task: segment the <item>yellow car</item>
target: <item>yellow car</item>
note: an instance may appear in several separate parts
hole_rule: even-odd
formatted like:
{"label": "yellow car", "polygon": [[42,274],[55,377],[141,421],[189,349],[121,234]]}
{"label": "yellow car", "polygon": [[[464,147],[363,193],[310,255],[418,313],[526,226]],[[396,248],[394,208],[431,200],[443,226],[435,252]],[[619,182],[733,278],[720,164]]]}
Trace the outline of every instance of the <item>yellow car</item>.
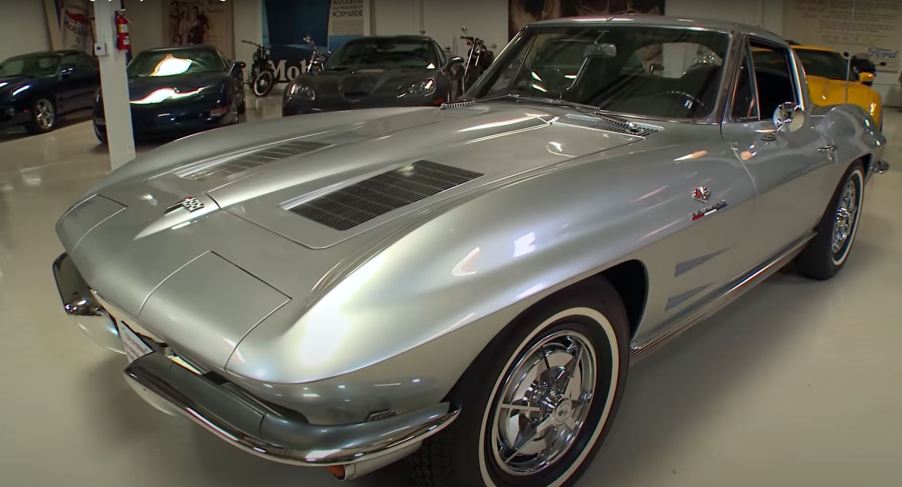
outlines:
{"label": "yellow car", "polygon": [[[848,61],[840,54],[828,48],[812,45],[792,45],[793,49],[801,60],[808,79],[809,91],[812,102],[817,105],[826,106],[848,103],[859,106],[874,119],[878,127],[882,127],[882,103],[880,95],[873,89],[864,83],[872,83],[874,79],[874,73],[861,72],[857,80],[850,80],[847,76]],[[849,77],[856,76],[850,72]]]}

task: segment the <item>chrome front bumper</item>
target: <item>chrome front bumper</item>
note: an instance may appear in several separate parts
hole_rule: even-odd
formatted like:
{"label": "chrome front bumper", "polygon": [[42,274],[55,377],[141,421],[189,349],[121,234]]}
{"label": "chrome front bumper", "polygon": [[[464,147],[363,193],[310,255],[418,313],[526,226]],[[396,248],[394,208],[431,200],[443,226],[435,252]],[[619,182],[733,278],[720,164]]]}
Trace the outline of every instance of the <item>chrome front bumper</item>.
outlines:
{"label": "chrome front bumper", "polygon": [[[299,413],[269,404],[249,394],[215,373],[200,374],[176,362],[166,352],[167,344],[151,343],[154,352],[130,362],[124,372],[127,381],[147,402],[165,411],[181,413],[230,444],[255,455],[277,462],[306,466],[344,466],[344,479],[360,475],[398,459],[414,451],[423,440],[441,431],[457,418],[459,411],[444,403],[379,420],[343,425],[312,425]],[[53,264],[53,271],[66,313],[75,319],[81,329],[93,339],[109,350],[123,351],[114,319],[101,304],[67,255],[63,253]]]}
{"label": "chrome front bumper", "polygon": [[119,353],[124,354],[123,348],[115,322],[107,311],[99,302],[90,288],[85,282],[67,254],[62,254],[53,263],[52,267],[55,280],[65,311],[75,322],[80,329],[99,345],[109,350]]}

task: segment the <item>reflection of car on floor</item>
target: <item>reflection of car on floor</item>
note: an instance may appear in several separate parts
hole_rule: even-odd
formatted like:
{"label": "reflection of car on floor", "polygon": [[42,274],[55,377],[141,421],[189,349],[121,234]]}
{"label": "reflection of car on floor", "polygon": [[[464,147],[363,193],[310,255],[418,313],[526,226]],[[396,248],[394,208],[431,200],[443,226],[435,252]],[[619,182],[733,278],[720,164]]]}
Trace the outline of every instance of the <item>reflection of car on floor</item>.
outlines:
{"label": "reflection of car on floor", "polygon": [[[298,465],[326,467],[339,478],[353,478],[409,455],[420,485],[480,486],[569,485],[583,470],[608,431],[623,393],[629,363],[711,314],[794,259],[801,274],[818,279],[829,279],[847,263],[860,219],[866,179],[886,166],[880,161],[886,140],[857,106],[813,106],[800,67],[785,41],[756,27],[661,17],[626,16],[545,21],[522,30],[467,94],[475,100],[436,107],[400,107],[337,112],[273,120],[184,139],[141,156],[111,174],[63,215],[56,230],[67,252],[53,264],[65,309],[101,344],[127,353],[126,379],[141,396],[163,410],[181,413],[228,443],[263,458]],[[752,51],[783,60],[778,64],[754,64]]]}
{"label": "reflection of car on floor", "polygon": [[[127,67],[133,131],[136,139],[162,138],[179,136],[239,122],[239,116],[245,109],[242,63],[230,61],[215,48],[207,46],[194,46],[146,50],[138,54]],[[95,134],[101,142],[106,143],[106,133],[103,104],[99,91],[94,104],[94,124]]]}
{"label": "reflection of car on floor", "polygon": [[436,106],[455,99],[459,94],[461,77],[463,73],[463,60],[458,57],[448,57],[433,39],[423,36],[373,36],[351,40],[340,47],[326,63],[322,71],[301,74],[286,87],[283,96],[283,115],[363,108],[398,106]]}
{"label": "reflection of car on floor", "polygon": [[64,51],[42,52],[12,57],[0,63],[0,128],[23,125],[32,133],[40,133],[52,130],[62,115],[91,108],[95,91],[99,85],[99,72],[94,58],[81,51],[68,50]]}
{"label": "reflection of car on floor", "polygon": [[811,101],[817,105],[828,106],[847,103],[859,106],[874,119],[878,126],[882,128],[882,101],[878,92],[866,84],[874,81],[874,74],[870,72],[862,72],[857,75],[851,72],[847,75],[849,63],[841,54],[825,47],[810,45],[793,45],[792,47],[801,61],[807,75]]}

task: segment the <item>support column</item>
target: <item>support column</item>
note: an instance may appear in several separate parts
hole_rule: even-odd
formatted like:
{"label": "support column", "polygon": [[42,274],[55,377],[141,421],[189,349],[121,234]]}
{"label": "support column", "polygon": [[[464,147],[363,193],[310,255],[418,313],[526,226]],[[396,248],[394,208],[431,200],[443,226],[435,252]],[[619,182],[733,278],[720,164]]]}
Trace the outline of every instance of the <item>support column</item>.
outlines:
{"label": "support column", "polygon": [[94,8],[96,36],[95,52],[98,56],[101,79],[101,85],[109,153],[112,171],[136,157],[126,70],[126,51],[121,51],[116,48],[116,33],[114,19],[115,7],[122,3],[118,1],[94,1]]}

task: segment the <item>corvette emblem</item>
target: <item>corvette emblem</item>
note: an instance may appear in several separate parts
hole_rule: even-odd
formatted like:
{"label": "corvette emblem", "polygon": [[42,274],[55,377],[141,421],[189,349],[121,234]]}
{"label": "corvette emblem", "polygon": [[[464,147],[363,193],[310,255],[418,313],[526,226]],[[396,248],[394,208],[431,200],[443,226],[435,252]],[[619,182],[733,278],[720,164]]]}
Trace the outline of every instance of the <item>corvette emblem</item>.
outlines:
{"label": "corvette emblem", "polygon": [[166,209],[164,213],[169,213],[180,208],[184,208],[189,212],[193,212],[204,208],[204,203],[197,198],[191,196],[187,196],[182,200]]}
{"label": "corvette emblem", "polygon": [[707,187],[703,186],[698,186],[700,187],[695,188],[692,194],[692,198],[699,202],[706,203],[710,200],[711,193]]}

